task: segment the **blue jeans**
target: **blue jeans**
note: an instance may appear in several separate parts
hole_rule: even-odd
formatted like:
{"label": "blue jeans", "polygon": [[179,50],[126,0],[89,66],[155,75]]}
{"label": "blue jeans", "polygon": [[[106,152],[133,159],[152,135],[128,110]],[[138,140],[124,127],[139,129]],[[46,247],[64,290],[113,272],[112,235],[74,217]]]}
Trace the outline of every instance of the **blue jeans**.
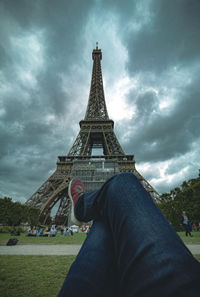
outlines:
{"label": "blue jeans", "polygon": [[165,218],[144,188],[134,175],[130,173],[122,173],[113,177],[104,184],[100,190],[84,193],[78,200],[75,210],[76,217],[81,221],[86,221],[94,220],[92,227],[76,259],[72,265],[62,287],[58,297],[117,297],[200,297],[200,263],[195,259]]}

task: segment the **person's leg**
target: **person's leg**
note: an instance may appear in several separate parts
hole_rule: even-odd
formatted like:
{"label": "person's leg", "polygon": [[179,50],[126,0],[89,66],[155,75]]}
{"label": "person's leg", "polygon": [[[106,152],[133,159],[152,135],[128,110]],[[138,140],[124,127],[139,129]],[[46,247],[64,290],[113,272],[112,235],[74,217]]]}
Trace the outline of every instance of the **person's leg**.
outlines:
{"label": "person's leg", "polygon": [[101,221],[95,221],[92,226],[82,247],[76,259],[72,265],[64,282],[58,297],[117,297],[116,284],[116,271],[114,255],[113,242],[108,228],[105,222]]}
{"label": "person's leg", "polygon": [[191,235],[190,230],[188,224],[187,226],[187,233],[190,237]]}
{"label": "person's leg", "polygon": [[119,273],[119,292],[122,296],[159,297],[164,297],[168,296],[173,297],[198,297],[200,290],[200,263],[194,258],[165,218],[141,184],[133,174],[126,173],[117,175],[104,184],[100,190],[83,194],[78,201],[75,210],[75,214],[78,220],[85,221],[102,217],[109,226],[112,234]]}
{"label": "person's leg", "polygon": [[186,236],[188,236],[188,233],[191,238],[192,236],[192,235],[190,231],[190,229],[188,225],[184,224],[184,225],[186,232]]}
{"label": "person's leg", "polygon": [[185,235],[188,236],[188,229],[186,224],[183,224],[185,231]]}
{"label": "person's leg", "polygon": [[189,236],[192,237],[191,231],[192,232],[193,231],[191,223],[189,226],[188,224],[188,228]]}

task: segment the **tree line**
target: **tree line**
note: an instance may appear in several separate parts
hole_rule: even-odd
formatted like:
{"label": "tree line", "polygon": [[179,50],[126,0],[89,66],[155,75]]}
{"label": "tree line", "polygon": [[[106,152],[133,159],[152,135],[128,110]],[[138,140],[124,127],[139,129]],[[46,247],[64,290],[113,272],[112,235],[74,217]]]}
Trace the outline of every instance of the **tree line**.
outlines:
{"label": "tree line", "polygon": [[6,197],[2,198],[0,198],[0,224],[6,226],[18,226],[22,224],[23,223],[27,223],[31,226],[37,226],[39,223],[39,216],[40,210],[37,208],[31,207],[21,203],[12,201],[12,198]]}
{"label": "tree line", "polygon": [[185,211],[191,223],[198,225],[200,221],[200,175],[198,178],[187,180],[189,181],[184,181],[180,187],[177,187],[170,191],[170,193],[165,193],[161,195],[161,203],[157,204],[163,213],[167,218],[174,228],[178,231],[182,231],[181,216],[183,211]]}

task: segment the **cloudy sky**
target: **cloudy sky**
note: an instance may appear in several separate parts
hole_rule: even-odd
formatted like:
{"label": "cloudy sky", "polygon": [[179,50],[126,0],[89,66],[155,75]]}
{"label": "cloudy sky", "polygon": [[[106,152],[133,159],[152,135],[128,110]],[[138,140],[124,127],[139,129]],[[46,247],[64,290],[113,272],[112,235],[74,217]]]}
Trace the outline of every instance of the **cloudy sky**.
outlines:
{"label": "cloudy sky", "polygon": [[115,132],[126,154],[134,154],[138,171],[161,193],[168,191],[189,178],[197,177],[200,164],[200,0],[122,0],[0,0],[0,197],[8,196],[17,201],[25,202],[31,195],[55,170],[58,155],[66,155],[79,131],[79,121],[84,118],[88,99],[92,67],[91,54],[97,40],[103,53],[102,67],[105,95],[109,117],[115,121]]}

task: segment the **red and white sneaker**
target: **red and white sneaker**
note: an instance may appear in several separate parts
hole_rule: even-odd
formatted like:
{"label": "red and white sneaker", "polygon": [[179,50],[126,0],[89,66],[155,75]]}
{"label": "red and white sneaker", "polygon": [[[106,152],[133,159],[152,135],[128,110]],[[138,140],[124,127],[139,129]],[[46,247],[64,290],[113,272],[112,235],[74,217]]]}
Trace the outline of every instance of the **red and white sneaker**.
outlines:
{"label": "red and white sneaker", "polygon": [[80,195],[87,191],[86,190],[83,184],[80,180],[76,179],[72,179],[69,184],[68,189],[68,194],[70,198],[72,204],[71,207],[71,222],[79,226],[83,224],[83,223],[77,220],[75,216],[74,209]]}

